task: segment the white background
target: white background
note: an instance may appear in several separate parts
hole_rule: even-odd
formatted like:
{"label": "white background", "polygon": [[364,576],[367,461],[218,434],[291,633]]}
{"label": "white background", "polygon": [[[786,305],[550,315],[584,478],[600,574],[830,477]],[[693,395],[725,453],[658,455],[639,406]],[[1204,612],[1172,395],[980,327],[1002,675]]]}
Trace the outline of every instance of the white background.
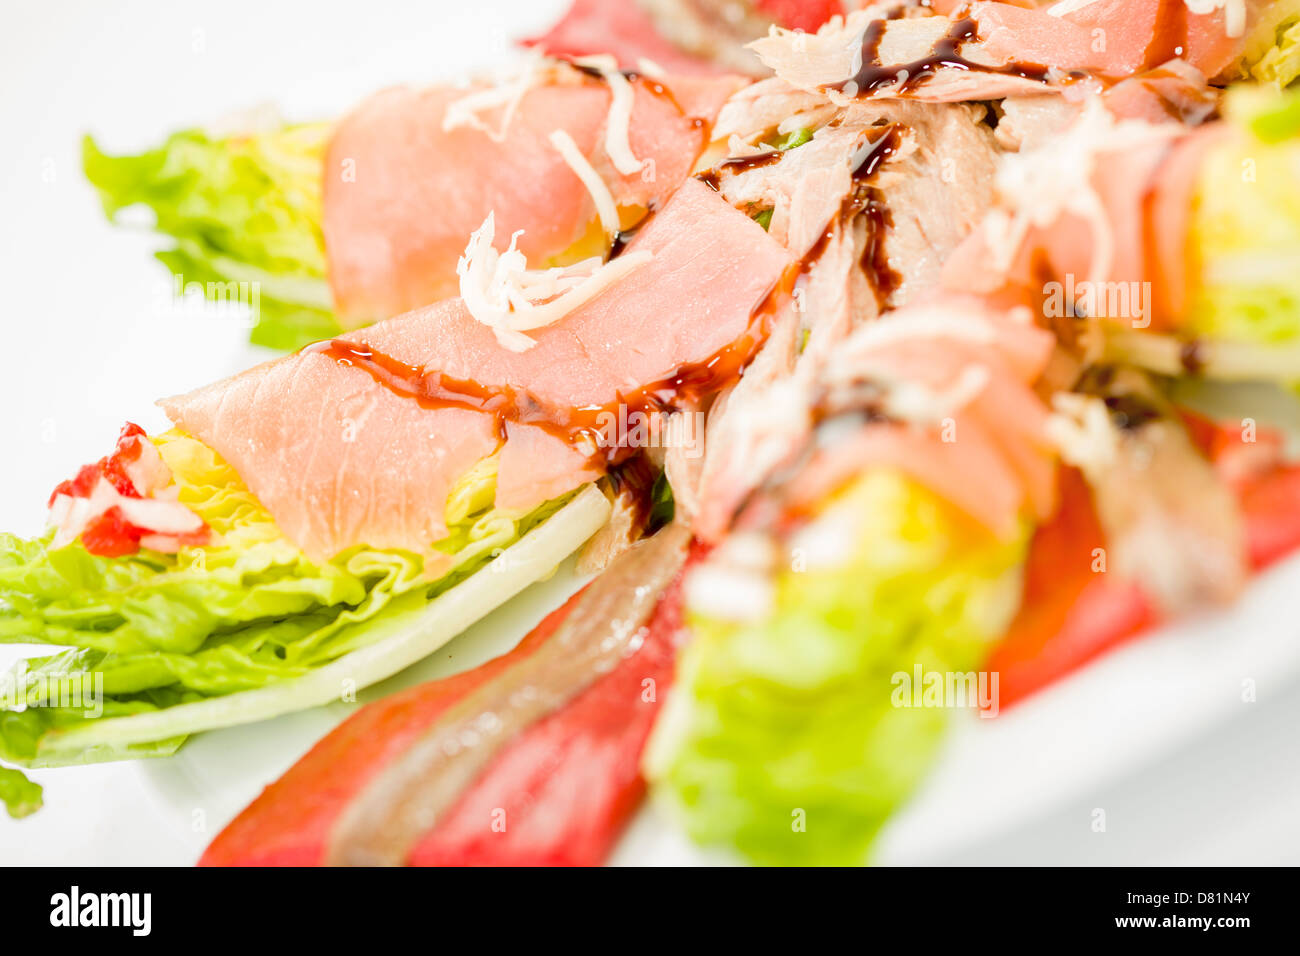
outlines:
{"label": "white background", "polygon": [[[170,302],[170,276],[149,255],[161,242],[145,232],[109,228],[79,168],[80,135],[89,130],[109,152],[143,150],[171,132],[270,101],[292,120],[330,118],[384,84],[458,78],[509,56],[510,37],[536,33],[558,17],[566,0],[303,2],[55,2],[7,5],[0,40],[0,304],[0,528],[30,535],[40,530],[48,490],[82,463],[104,454],[127,417],[151,429],[166,425],[152,401],[240,369],[261,358],[235,324]],[[992,722],[961,715],[940,766],[922,794],[886,833],[879,851],[885,862],[1300,863],[1300,770],[1295,739],[1300,720],[1300,626],[1295,622],[1300,563],[1293,562],[1260,580],[1240,608],[1149,639]],[[27,821],[0,820],[0,863],[191,863],[214,832],[346,711],[327,709],[201,737],[170,760],[40,772],[48,806]],[[478,625],[408,680],[458,669],[505,649],[572,585],[563,575]],[[615,857],[620,863],[705,861],[651,810],[638,819]],[[1241,702],[1244,679],[1257,681],[1258,702]],[[1106,833],[1091,830],[1094,808],[1106,810]]]}

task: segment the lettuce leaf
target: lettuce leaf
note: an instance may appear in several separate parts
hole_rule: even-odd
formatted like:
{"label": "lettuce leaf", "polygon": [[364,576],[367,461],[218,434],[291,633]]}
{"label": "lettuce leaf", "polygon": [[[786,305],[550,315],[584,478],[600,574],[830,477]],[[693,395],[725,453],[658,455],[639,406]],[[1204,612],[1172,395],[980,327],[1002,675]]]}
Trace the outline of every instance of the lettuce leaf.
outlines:
{"label": "lettuce leaf", "polygon": [[[390,621],[424,613],[431,600],[450,591],[563,508],[569,496],[546,503],[527,515],[494,509],[495,455],[463,476],[450,494],[447,514],[450,536],[435,546],[453,558],[436,580],[428,580],[422,556],[402,551],[356,547],[323,564],[313,563],[287,540],[231,468],[203,443],[175,431],[155,440],[178,483],[180,500],[201,516],[220,537],[214,544],[167,555],[146,551],[121,559],[91,555],[78,543],[51,549],[49,536],[31,541],[0,534],[0,642],[45,643],[62,648],[57,654],[22,662],[0,680],[19,690],[19,706],[0,711],[0,757],[16,764],[38,766],[171,753],[203,722],[176,731],[164,715],[183,706],[291,685],[385,638]],[[101,740],[95,729],[148,715],[147,734]],[[224,723],[241,720],[237,707],[215,709]],[[542,575],[568,554],[566,550],[534,573]],[[337,683],[326,700],[341,693]]]}
{"label": "lettuce leaf", "polygon": [[936,750],[949,716],[945,709],[894,706],[895,674],[923,671],[970,672],[1015,613],[1027,536],[998,542],[936,496],[893,471],[872,470],[834,499],[816,522],[843,529],[854,550],[841,563],[776,573],[772,612],[755,621],[724,621],[688,607],[694,638],[681,656],[677,681],[647,751],[646,768],[659,793],[697,842],[733,845],[753,861],[768,864],[856,864],[864,862],[875,834],[921,780]]}
{"label": "lettuce leaf", "polygon": [[[1224,138],[1205,153],[1192,205],[1188,244],[1191,284],[1187,329],[1194,336],[1209,341],[1274,348],[1300,345],[1300,193],[1295,186],[1300,154],[1300,89],[1282,96],[1258,89],[1231,92],[1226,109],[1238,135]],[[1272,375],[1286,381],[1300,381],[1300,363],[1293,367],[1271,368]],[[1217,374],[1208,363],[1204,374]]]}
{"label": "lettuce leaf", "polygon": [[[122,209],[143,203],[154,211],[157,230],[176,239],[176,246],[157,255],[186,288],[197,282],[209,298],[228,299],[242,291],[241,301],[253,309],[252,341],[275,348],[290,349],[341,331],[332,310],[321,224],[322,161],[329,130],[327,123],[279,127],[268,132],[214,138],[197,129],[175,133],[161,147],[137,155],[107,156],[88,135],[83,142],[83,172],[99,192],[106,214],[113,219]],[[246,283],[242,290],[230,283]]]}
{"label": "lettuce leaf", "polygon": [[1234,70],[1235,78],[1249,79],[1262,84],[1270,84],[1279,88],[1289,86],[1300,74],[1300,0],[1276,0],[1261,11],[1260,21],[1245,42],[1243,55]]}
{"label": "lettuce leaf", "polygon": [[0,800],[4,805],[10,817],[17,819],[30,815],[41,807],[43,790],[41,786],[29,780],[22,772],[15,769],[0,766]]}

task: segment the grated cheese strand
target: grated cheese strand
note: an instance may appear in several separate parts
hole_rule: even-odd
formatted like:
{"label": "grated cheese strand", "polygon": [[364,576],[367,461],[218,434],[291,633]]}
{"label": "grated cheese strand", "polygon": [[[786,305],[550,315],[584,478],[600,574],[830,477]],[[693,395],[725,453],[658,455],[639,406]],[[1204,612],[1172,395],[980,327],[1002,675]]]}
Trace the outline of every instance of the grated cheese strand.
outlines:
{"label": "grated cheese strand", "polygon": [[[505,79],[497,85],[470,93],[448,105],[442,121],[442,132],[448,132],[464,127],[476,129],[486,134],[493,142],[500,143],[505,140],[509,127],[525,95],[539,80],[551,62],[535,51],[526,57],[516,74]],[[478,114],[504,106],[500,124],[494,129]]]}
{"label": "grated cheese strand", "polygon": [[494,246],[495,232],[495,215],[491,211],[481,227],[473,233],[457,266],[461,296],[471,317],[492,329],[499,345],[520,353],[537,344],[526,332],[549,325],[576,310],[628,274],[654,258],[649,251],[630,251],[605,264],[599,257],[593,257],[571,266],[537,270],[528,270],[526,257],[516,246],[522,231],[515,232],[506,251],[498,252]]}
{"label": "grated cheese strand", "polygon": [[619,233],[620,225],[616,203],[611,192],[595,169],[577,146],[570,134],[566,131],[558,129],[550,134],[549,141],[587,188],[595,204],[602,227],[607,237],[611,239]]}
{"label": "grated cheese strand", "polygon": [[633,86],[617,67],[617,61],[610,55],[597,55],[576,59],[575,63],[598,71],[611,92],[611,100],[605,127],[604,148],[616,169],[623,175],[633,175],[640,172],[644,164],[633,153],[630,143],[630,125],[634,99]]}

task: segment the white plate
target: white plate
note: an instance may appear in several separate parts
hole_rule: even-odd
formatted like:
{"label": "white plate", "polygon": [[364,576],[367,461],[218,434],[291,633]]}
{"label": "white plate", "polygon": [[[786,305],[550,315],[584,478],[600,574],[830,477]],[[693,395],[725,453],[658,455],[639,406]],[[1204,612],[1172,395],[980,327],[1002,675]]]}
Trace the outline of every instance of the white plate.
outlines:
{"label": "white plate", "polygon": [[[157,0],[111,11],[93,0],[62,0],[16,9],[0,35],[0,113],[6,124],[6,149],[0,152],[0,278],[5,294],[6,363],[0,382],[0,528],[30,535],[40,529],[44,499],[56,483],[109,448],[124,417],[153,429],[166,424],[151,400],[215,379],[266,357],[245,344],[245,330],[170,303],[170,277],[148,257],[160,241],[109,228],[79,170],[79,136],[91,129],[111,152],[143,148],[171,129],[205,122],[235,109],[272,99],[295,120],[330,116],[384,84],[461,76],[500,58],[512,36],[536,32],[557,17],[566,0],[410,3],[372,0],[361,16],[352,2],[268,3],[235,0],[216,8]],[[1292,812],[1300,785],[1293,730],[1300,715],[1300,637],[1295,617],[1300,561],[1291,561],[1261,578],[1238,608],[1136,643],[991,722],[959,713],[944,756],[921,794],[884,834],[878,852],[884,862],[1300,862],[1300,826]],[[271,721],[200,736],[171,759],[40,772],[47,807],[26,821],[0,820],[0,863],[190,864],[224,823],[350,710],[340,704]],[[427,662],[364,696],[473,665],[508,648],[577,584],[563,571],[486,619]],[[614,856],[615,863],[727,862],[726,854],[701,854],[650,809],[637,819]],[[1241,681],[1257,681],[1257,703],[1241,702]],[[1097,808],[1107,810],[1107,831],[1091,829]]]}

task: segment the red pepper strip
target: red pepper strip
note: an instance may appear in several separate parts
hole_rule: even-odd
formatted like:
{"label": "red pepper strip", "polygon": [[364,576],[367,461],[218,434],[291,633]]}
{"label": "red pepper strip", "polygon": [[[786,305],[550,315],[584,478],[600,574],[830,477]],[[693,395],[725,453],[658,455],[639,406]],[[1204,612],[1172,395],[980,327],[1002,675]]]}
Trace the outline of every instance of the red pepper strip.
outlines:
{"label": "red pepper strip", "polygon": [[[1102,546],[1102,535],[1085,481],[1075,469],[1062,469],[1059,475],[1060,508],[1053,520],[1039,528],[1032,542],[1026,567],[1024,599],[1007,635],[989,658],[987,669],[999,672],[1000,706],[1007,707],[1160,622],[1156,613],[1135,582],[1092,571],[1093,549]],[[1253,569],[1261,569],[1300,547],[1300,466],[1289,466],[1240,480],[1236,487],[1245,529],[1248,559]],[[1208,447],[1232,447],[1216,438]]]}
{"label": "red pepper strip", "polygon": [[1232,468],[1232,460],[1261,449],[1281,450],[1283,436],[1274,430],[1260,429],[1250,444],[1244,443],[1239,423],[1220,424],[1206,417],[1184,409],[1179,412],[1191,437],[1201,450],[1224,471],[1238,496],[1244,521],[1249,563],[1257,570],[1279,559],[1300,545],[1300,466],[1275,466],[1261,473],[1247,465],[1243,468]]}
{"label": "red pepper strip", "polygon": [[1285,556],[1300,546],[1300,465],[1278,469],[1268,474],[1246,480],[1238,492],[1246,527],[1247,552],[1251,565],[1257,569],[1265,567]]}
{"label": "red pepper strip", "polygon": [[125,472],[125,465],[138,460],[142,451],[140,443],[146,438],[146,433],[140,426],[127,422],[121,430],[113,453],[100,459],[97,463],[82,466],[74,479],[61,482],[53,491],[47,503],[47,507],[53,504],[56,497],[63,494],[73,497],[89,497],[100,477],[104,477],[122,496],[138,498],[142,496]]}
{"label": "red pepper strip", "polygon": [[469,671],[442,680],[430,682],[368,704],[326,736],[280,778],[270,786],[217,836],[198,863],[205,866],[292,866],[319,865],[324,858],[329,830],[344,808],[385,765],[402,752],[459,699],[537,648],[557,629],[577,601],[578,594],[543,619],[512,651]]}
{"label": "red pepper strip", "polygon": [[535,723],[516,737],[444,818],[417,846],[408,861],[413,865],[595,866],[601,864],[644,796],[645,786],[639,767],[642,751],[674,674],[675,657],[683,637],[680,575],[664,594],[648,624],[643,646],[560,710]]}
{"label": "red pepper strip", "polygon": [[124,517],[120,508],[115,505],[91,521],[82,531],[81,540],[87,553],[105,557],[120,557],[136,553],[140,549],[139,539],[148,532],[129,523]]}
{"label": "red pepper strip", "polygon": [[[516,738],[412,854],[410,863],[519,865],[530,863],[599,864],[642,797],[644,786],[638,767],[643,744],[671,679],[681,620],[679,581],[659,601],[641,649],[554,714],[528,728]],[[380,771],[424,733],[450,705],[536,649],[554,633],[577,601],[577,595],[542,621],[513,651],[463,674],[423,685],[365,706],[327,736],[237,817],[210,845],[199,864],[216,866],[317,865],[323,861],[331,829],[346,807]],[[653,694],[648,696],[645,680],[653,680]],[[504,818],[503,833],[492,827]]]}
{"label": "red pepper strip", "polygon": [[1058,473],[1058,510],[1054,517],[1038,529],[1032,541],[1025,569],[1024,592],[1021,607],[1007,634],[988,659],[986,668],[999,674],[999,705],[1007,707],[1155,623],[1155,614],[1138,587],[1130,581],[1094,571],[1094,549],[1103,547],[1103,537],[1086,482],[1076,469],[1062,467]]}

